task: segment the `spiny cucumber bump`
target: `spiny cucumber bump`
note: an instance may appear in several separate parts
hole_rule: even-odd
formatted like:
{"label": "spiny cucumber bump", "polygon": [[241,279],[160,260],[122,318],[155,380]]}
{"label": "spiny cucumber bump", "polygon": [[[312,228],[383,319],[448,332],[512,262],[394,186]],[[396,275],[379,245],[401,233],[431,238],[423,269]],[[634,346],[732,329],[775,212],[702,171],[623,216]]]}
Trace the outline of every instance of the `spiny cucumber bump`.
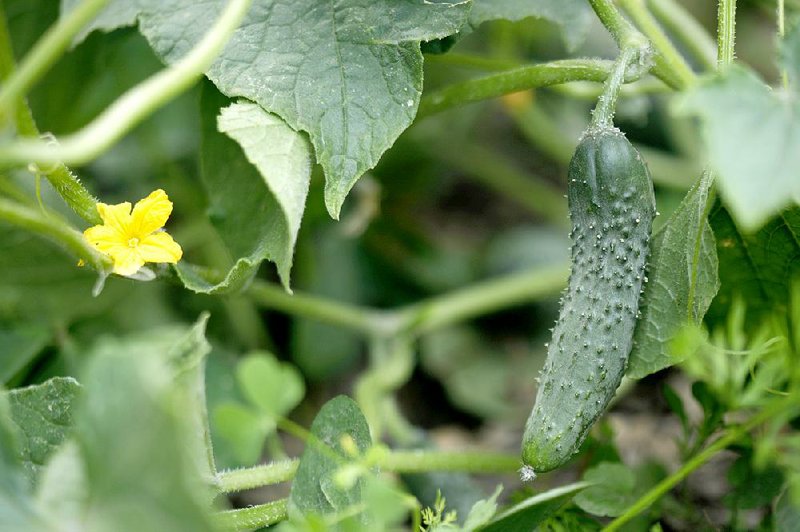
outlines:
{"label": "spiny cucumber bump", "polygon": [[653,219],[656,213],[652,182],[646,165],[638,152],[619,130],[612,128],[590,128],[581,139],[569,167],[568,200],[572,229],[570,233],[572,265],[568,287],[562,296],[560,314],[552,333],[534,407],[526,425],[523,443],[523,462],[535,472],[544,472],[560,466],[576,453],[592,425],[599,418],[614,395],[623,375],[632,346],[633,331],[639,312],[639,300],[644,281]]}

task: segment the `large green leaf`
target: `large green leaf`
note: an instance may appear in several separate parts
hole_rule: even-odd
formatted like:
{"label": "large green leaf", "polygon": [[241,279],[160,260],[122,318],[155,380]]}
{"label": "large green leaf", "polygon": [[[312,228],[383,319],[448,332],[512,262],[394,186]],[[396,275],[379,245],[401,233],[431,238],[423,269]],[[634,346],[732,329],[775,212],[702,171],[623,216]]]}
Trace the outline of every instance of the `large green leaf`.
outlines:
{"label": "large green leaf", "polygon": [[690,191],[664,226],[657,232],[652,241],[648,269],[648,282],[645,286],[640,308],[641,314],[634,333],[634,347],[630,357],[627,375],[634,378],[640,378],[669,366],[675,362],[670,352],[670,342],[686,323],[700,324],[719,288],[718,263],[714,235],[708,222],[708,212],[710,208],[709,192],[713,181],[710,173],[706,173]]}
{"label": "large green leaf", "polygon": [[361,502],[363,483],[363,479],[359,479],[351,486],[342,486],[336,476],[337,471],[344,465],[356,458],[347,452],[343,446],[344,440],[350,438],[358,452],[365,453],[371,445],[371,438],[366,420],[355,402],[347,397],[341,395],[331,400],[322,407],[311,426],[312,439],[308,441],[293,482],[290,496],[289,515],[301,515],[306,513],[323,515],[336,513],[353,507]]}
{"label": "large green leaf", "polygon": [[[469,0],[339,0],[320,3],[315,0],[256,0],[245,21],[206,75],[229,97],[245,97],[281,117],[294,129],[308,132],[326,176],[326,204],[330,213],[337,218],[344,199],[358,177],[377,163],[381,155],[411,122],[416,112],[422,87],[422,57],[418,42],[447,36],[458,31],[466,21],[470,6]],[[137,0],[135,10],[129,0],[111,1],[95,28],[105,29],[133,23],[135,13],[141,31],[166,62],[175,62],[201,39],[225,5],[222,0],[198,3],[191,0]],[[66,10],[73,8],[77,0],[62,0],[62,7]]]}
{"label": "large green leaf", "polygon": [[185,285],[196,292],[219,293],[238,290],[250,279],[265,258],[275,262],[284,287],[288,289],[295,243],[305,205],[311,170],[311,149],[304,137],[290,128],[280,119],[249,102],[239,102],[226,106],[228,100],[212,88],[207,86],[202,98],[203,127],[202,132],[202,177],[209,199],[209,215],[235,262],[224,278],[218,283],[210,283],[195,275],[188,265],[181,264],[176,268]]}
{"label": "large green leaf", "polygon": [[191,451],[201,437],[196,432],[192,412],[195,406],[182,380],[202,358],[207,345],[200,341],[204,319],[191,330],[177,328],[151,332],[146,336],[101,341],[94,349],[84,378],[85,392],[82,408],[76,420],[75,435],[85,467],[88,486],[85,530],[148,530],[202,531],[212,529],[208,514],[208,480]]}
{"label": "large green leaf", "polygon": [[708,312],[708,319],[717,323],[722,322],[728,314],[728,309],[735,299],[739,298],[746,303],[747,329],[752,330],[766,318],[775,314],[785,313],[788,308],[792,282],[800,272],[800,208],[792,208],[771,219],[764,227],[754,234],[740,232],[728,212],[719,205],[711,211],[710,222],[717,240],[717,252],[719,259],[719,276],[721,282],[719,292]]}
{"label": "large green leaf", "polygon": [[569,49],[575,49],[583,39],[588,29],[592,14],[589,4],[583,0],[473,0],[473,6],[470,16],[470,23],[476,25],[492,20],[502,19],[517,21],[527,17],[535,17],[547,19],[559,25],[564,33],[564,39]]}
{"label": "large green leaf", "polygon": [[34,479],[51,454],[59,447],[71,430],[75,400],[80,390],[78,382],[71,378],[56,377],[42,384],[8,391],[8,399],[10,418],[14,424],[19,435],[19,458],[30,480]]}
{"label": "large green leaf", "polygon": [[[679,111],[700,117],[703,135],[713,169],[718,172],[718,183],[722,196],[738,223],[747,231],[756,231],[770,218],[793,203],[800,201],[800,182],[797,178],[797,170],[800,166],[800,101],[797,84],[790,92],[771,89],[750,70],[742,66],[733,65],[717,76],[708,78],[691,90],[680,102]],[[797,83],[797,50],[800,45],[800,27],[796,27],[785,38],[783,46],[783,58],[793,81]]]}

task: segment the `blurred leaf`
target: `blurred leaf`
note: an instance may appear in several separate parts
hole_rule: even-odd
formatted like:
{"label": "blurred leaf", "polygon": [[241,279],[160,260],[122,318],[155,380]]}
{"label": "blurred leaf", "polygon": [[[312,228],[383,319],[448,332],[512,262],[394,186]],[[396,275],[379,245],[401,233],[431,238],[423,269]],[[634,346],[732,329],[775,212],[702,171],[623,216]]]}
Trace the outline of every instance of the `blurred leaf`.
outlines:
{"label": "blurred leaf", "polygon": [[71,378],[56,377],[38,385],[12,390],[7,394],[11,422],[16,426],[18,437],[19,459],[24,467],[28,479],[32,482],[52,453],[57,449],[72,430],[74,404],[81,388],[77,381]]}
{"label": "blurred leaf", "polygon": [[784,484],[785,477],[781,469],[774,465],[769,465],[759,470],[753,462],[752,453],[746,452],[733,463],[728,470],[727,476],[733,490],[725,495],[725,502],[730,507],[740,509],[750,509],[762,507],[770,504],[772,500],[778,496]]}
{"label": "blurred leaf", "polygon": [[761,325],[766,318],[787,312],[791,283],[800,271],[800,208],[793,208],[782,213],[755,234],[746,234],[739,232],[727,211],[718,206],[711,213],[710,220],[717,242],[717,252],[719,259],[720,290],[707,314],[711,322],[724,322],[734,301],[738,298],[746,302],[747,310],[746,330],[752,332]]}
{"label": "blurred leaf", "polygon": [[711,435],[722,422],[726,409],[719,401],[712,392],[709,386],[705,382],[699,381],[692,384],[691,392],[693,396],[701,406],[704,416],[702,423],[698,430],[698,437],[702,442]]}
{"label": "blurred leaf", "polygon": [[[796,95],[771,90],[751,71],[739,65],[732,65],[719,75],[705,80],[687,93],[680,101],[680,109],[683,113],[699,116],[712,167],[718,174],[718,185],[723,198],[737,221],[745,231],[752,232],[762,227],[766,221],[794,202],[800,201],[800,182],[796,178],[796,170],[800,165],[800,100]],[[800,31],[794,31],[786,40],[791,43],[800,38]]]}
{"label": "blurred leaf", "polygon": [[581,43],[585,37],[591,21],[592,13],[588,3],[581,0],[473,0],[473,6],[470,15],[470,23],[476,26],[487,21],[501,19],[517,21],[527,17],[537,17],[549,20],[559,25],[564,37],[564,41],[570,51],[575,50]]}
{"label": "blurred leaf", "polygon": [[495,514],[497,510],[497,498],[502,490],[502,485],[498,485],[492,495],[486,499],[477,501],[472,507],[465,520],[462,528],[466,532],[470,532],[481,529]]}
{"label": "blurred leaf", "polygon": [[683,402],[673,388],[666,383],[663,387],[663,395],[671,411],[678,416],[685,435],[688,435],[689,425],[689,420],[684,407]]}
{"label": "blurred leaf", "polygon": [[48,530],[33,504],[30,495],[30,483],[26,477],[26,472],[20,465],[16,428],[11,422],[7,394],[0,394],[0,529],[18,531]]}
{"label": "blurred leaf", "polygon": [[634,334],[634,345],[626,372],[628,377],[641,378],[676,363],[670,351],[670,343],[677,332],[687,323],[700,324],[719,288],[718,263],[714,235],[708,222],[709,195],[713,180],[709,173],[704,173],[666,224],[653,237],[647,271],[648,281],[640,301],[640,317],[637,322]]}
{"label": "blurred leaf", "polygon": [[[200,356],[183,350],[195,332],[176,329],[128,340],[107,340],[96,347],[86,370],[83,408],[77,417],[76,436],[85,465],[88,488],[87,530],[137,531],[142,530],[200,531],[212,529],[208,514],[210,480],[190,451],[200,438],[187,414],[194,409],[182,387],[175,385],[175,362]],[[202,320],[195,329],[205,324]]]}
{"label": "blurred leaf", "polygon": [[42,469],[39,476],[35,497],[38,507],[45,509],[53,516],[57,516],[57,520],[62,530],[81,530],[88,494],[88,487],[84,465],[77,445],[74,441],[70,440],[56,450]]}
{"label": "blurred leaf", "polygon": [[260,458],[265,439],[275,428],[274,422],[266,419],[253,409],[235,402],[228,402],[217,405],[213,411],[213,422],[219,436],[223,438],[226,444],[233,452],[237,460],[243,465],[251,465],[256,463]]}
{"label": "blurred leaf", "polygon": [[30,363],[51,340],[51,330],[42,324],[25,322],[0,325],[0,384],[6,383]]}
{"label": "blurred leaf", "polygon": [[267,353],[256,353],[248,356],[238,363],[236,371],[238,382],[245,397],[262,412],[270,416],[273,420],[287,414],[301,401],[305,394],[305,386],[299,372],[292,365],[278,361],[275,357]]}
{"label": "blurred leaf", "polygon": [[[336,218],[347,194],[360,175],[374,166],[414,117],[422,88],[422,59],[419,42],[443,37],[457,32],[466,21],[471,3],[464,0],[379,0],[365,3],[350,0],[322,6],[313,0],[279,1],[253,9],[206,75],[229,97],[245,97],[281,117],[294,129],[308,132],[326,176],[326,204],[330,213]],[[138,13],[140,30],[169,64],[183,57],[202,37],[225,5],[220,0],[201,4],[188,0],[179,0],[166,4],[157,0],[138,0],[137,9],[132,9],[129,0],[117,0],[110,3],[93,28],[110,29],[118,25],[131,24]],[[77,0],[61,0],[64,11],[72,8]],[[315,61],[306,60],[311,53]]]}
{"label": "blurred leaf", "polygon": [[276,117],[249,103],[235,103],[220,110],[227,100],[207,85],[202,96],[203,129],[202,158],[202,177],[209,199],[209,216],[223,239],[235,263],[220,284],[212,284],[201,280],[183,263],[178,264],[177,271],[186,285],[192,290],[205,293],[221,293],[239,290],[254,275],[262,260],[269,259],[276,263],[284,286],[288,289],[294,246],[304,207],[310,176],[310,152],[306,140]]}
{"label": "blurred leaf", "polygon": [[334,478],[340,467],[353,459],[343,447],[343,438],[351,438],[360,453],[364,453],[371,445],[371,438],[366,420],[355,402],[347,397],[339,396],[326,403],[320,410],[311,426],[311,433],[314,438],[308,441],[292,485],[289,501],[289,515],[299,517],[303,514],[312,513],[323,515],[332,514],[345,510],[362,502],[363,479],[359,479],[351,486],[340,486]]}
{"label": "blurred leaf", "polygon": [[363,490],[363,499],[369,515],[369,530],[392,530],[403,523],[409,514],[408,496],[394,487],[385,479],[370,475],[366,480]]}
{"label": "blurred leaf", "polygon": [[788,488],[784,490],[778,497],[775,502],[773,511],[774,515],[774,520],[775,532],[792,532],[800,530],[800,508],[793,504]]}
{"label": "blurred leaf", "polygon": [[583,510],[594,515],[615,517],[623,513],[637,498],[635,491],[636,481],[635,473],[622,464],[606,462],[587,470],[583,477],[584,481],[594,484],[575,496],[575,503]]}
{"label": "blurred leaf", "polygon": [[592,484],[585,482],[580,482],[559,487],[533,496],[503,511],[497,515],[484,527],[480,528],[480,532],[527,532],[535,529],[540,524],[573,498],[578,493]]}

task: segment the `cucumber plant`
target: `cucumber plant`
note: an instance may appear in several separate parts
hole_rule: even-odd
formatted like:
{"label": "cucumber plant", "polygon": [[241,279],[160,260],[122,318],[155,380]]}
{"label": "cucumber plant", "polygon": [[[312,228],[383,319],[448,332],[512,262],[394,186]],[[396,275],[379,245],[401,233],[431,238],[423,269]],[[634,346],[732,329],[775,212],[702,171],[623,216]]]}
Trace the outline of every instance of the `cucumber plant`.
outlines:
{"label": "cucumber plant", "polygon": [[[795,530],[800,512],[800,372],[797,353],[800,342],[800,191],[800,37],[798,0],[710,3],[662,0],[1,0],[0,5],[0,479],[0,530],[47,532],[230,531],[273,527],[280,532],[421,530],[434,531],[729,529]],[[725,474],[732,489],[723,497],[701,492],[704,482],[677,484],[726,449],[738,455]],[[743,41],[742,61],[734,61],[735,20],[752,18],[761,32],[774,3],[778,52]],[[656,438],[676,442],[641,466],[626,465],[632,451],[649,451]],[[491,494],[473,475],[504,474]],[[645,423],[655,428],[616,439],[612,431]],[[615,395],[621,400],[612,423],[600,420]],[[617,44],[618,59],[607,59],[606,31]],[[519,482],[524,477],[564,470],[531,484]],[[718,6],[715,44],[707,24]],[[478,433],[489,448],[469,449]],[[554,479],[578,479],[553,488]]]}
{"label": "cucumber plant", "polygon": [[620,130],[613,127],[612,118],[619,88],[632,59],[642,61],[647,49],[630,47],[622,53],[595,110],[592,122],[583,135],[569,164],[568,183],[569,212],[572,223],[571,272],[540,378],[536,401],[525,427],[523,442],[524,477],[532,478],[536,473],[557,468],[577,452],[588,431],[614,396],[623,376],[633,345],[634,328],[639,316],[639,303],[643,285],[647,282],[646,269],[652,224],[656,213],[655,198],[650,173],[640,154]]}

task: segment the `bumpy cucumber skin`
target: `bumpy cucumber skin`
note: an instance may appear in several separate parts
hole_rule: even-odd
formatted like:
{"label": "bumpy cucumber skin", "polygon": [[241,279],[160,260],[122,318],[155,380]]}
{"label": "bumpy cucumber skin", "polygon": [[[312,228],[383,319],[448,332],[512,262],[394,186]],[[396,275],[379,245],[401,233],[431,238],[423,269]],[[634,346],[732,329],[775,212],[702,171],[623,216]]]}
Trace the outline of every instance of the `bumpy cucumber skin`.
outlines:
{"label": "bumpy cucumber skin", "polygon": [[652,182],[646,165],[638,152],[617,129],[587,130],[578,146],[569,166],[568,202],[572,228],[572,269],[541,375],[536,401],[526,425],[523,442],[523,462],[537,473],[551,470],[565,463],[579,448],[590,428],[608,405],[621,381],[632,346],[632,340],[645,273],[652,223],[656,213]]}

